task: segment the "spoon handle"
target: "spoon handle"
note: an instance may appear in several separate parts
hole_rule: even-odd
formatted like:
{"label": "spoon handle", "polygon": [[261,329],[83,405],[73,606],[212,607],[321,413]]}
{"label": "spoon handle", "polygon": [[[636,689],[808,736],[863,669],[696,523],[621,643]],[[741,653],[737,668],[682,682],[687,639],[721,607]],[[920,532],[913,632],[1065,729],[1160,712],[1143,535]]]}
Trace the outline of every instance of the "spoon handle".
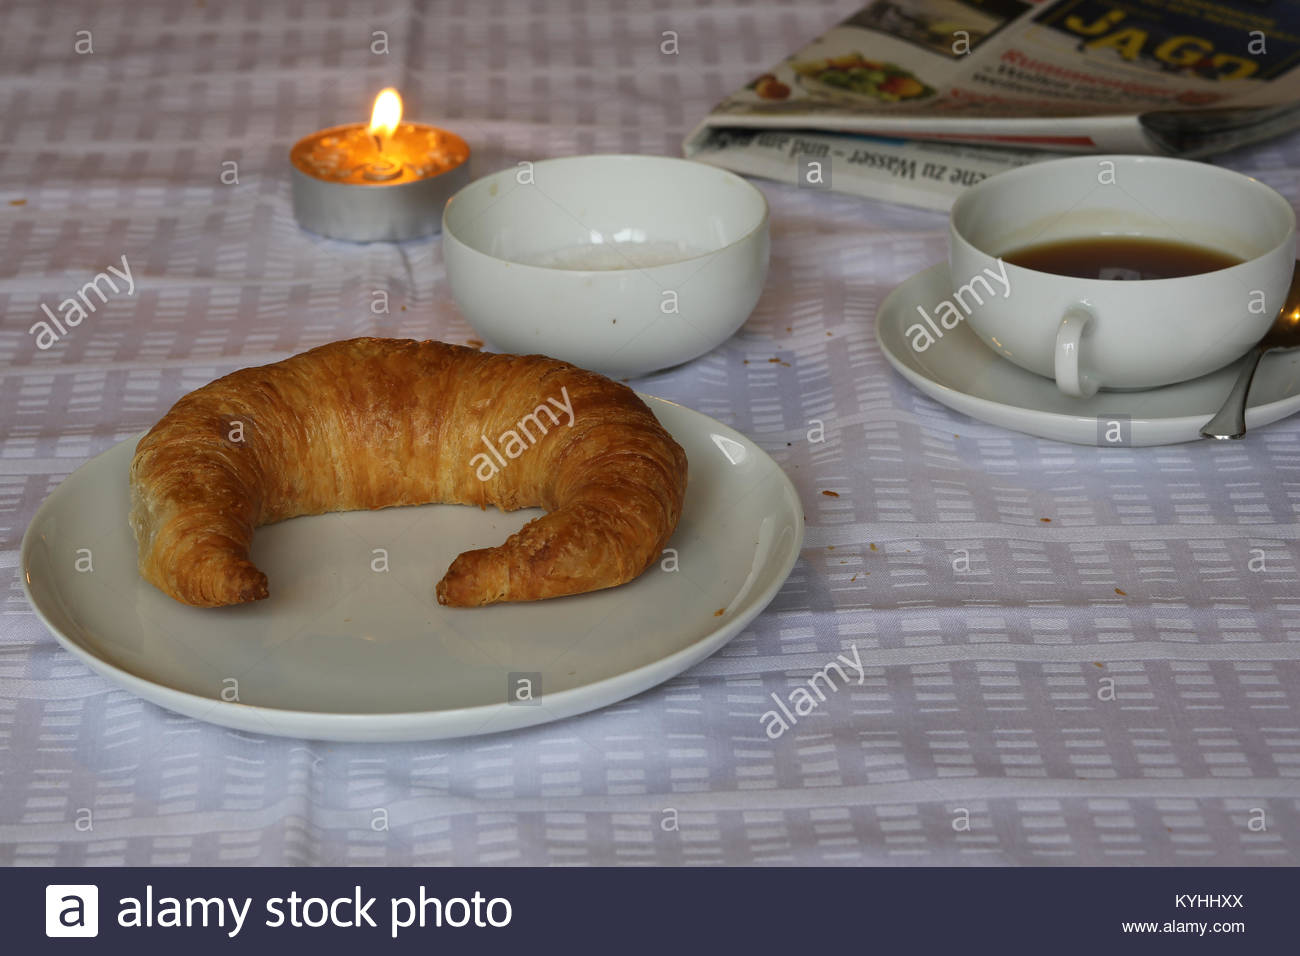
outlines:
{"label": "spoon handle", "polygon": [[1242,439],[1246,433],[1245,410],[1252,381],[1259,362],[1266,350],[1257,344],[1247,355],[1245,361],[1230,393],[1219,411],[1200,431],[1201,437],[1217,439]]}

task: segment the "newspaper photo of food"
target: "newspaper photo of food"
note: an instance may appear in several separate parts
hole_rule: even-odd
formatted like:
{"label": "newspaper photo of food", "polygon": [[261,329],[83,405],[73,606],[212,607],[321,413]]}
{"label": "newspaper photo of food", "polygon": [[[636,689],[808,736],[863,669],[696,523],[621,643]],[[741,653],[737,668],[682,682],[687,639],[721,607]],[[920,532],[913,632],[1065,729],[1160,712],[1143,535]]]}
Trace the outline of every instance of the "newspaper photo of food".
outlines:
{"label": "newspaper photo of food", "polygon": [[803,85],[815,95],[846,95],[852,99],[862,98],[887,103],[921,99],[935,95],[935,89],[917,79],[913,74],[894,63],[872,60],[856,52],[848,55],[817,61],[794,63],[794,69]]}

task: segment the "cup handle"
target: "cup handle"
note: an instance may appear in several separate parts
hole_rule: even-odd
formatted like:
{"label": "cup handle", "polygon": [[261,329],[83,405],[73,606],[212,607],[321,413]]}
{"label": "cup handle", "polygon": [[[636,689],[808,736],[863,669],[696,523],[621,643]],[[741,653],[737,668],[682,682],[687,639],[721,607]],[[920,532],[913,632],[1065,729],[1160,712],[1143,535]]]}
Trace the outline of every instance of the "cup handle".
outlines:
{"label": "cup handle", "polygon": [[1074,306],[1067,310],[1061,321],[1056,338],[1054,369],[1058,389],[1067,396],[1086,399],[1096,393],[1100,384],[1094,377],[1081,370],[1080,344],[1087,327],[1093,320],[1093,314],[1084,306]]}

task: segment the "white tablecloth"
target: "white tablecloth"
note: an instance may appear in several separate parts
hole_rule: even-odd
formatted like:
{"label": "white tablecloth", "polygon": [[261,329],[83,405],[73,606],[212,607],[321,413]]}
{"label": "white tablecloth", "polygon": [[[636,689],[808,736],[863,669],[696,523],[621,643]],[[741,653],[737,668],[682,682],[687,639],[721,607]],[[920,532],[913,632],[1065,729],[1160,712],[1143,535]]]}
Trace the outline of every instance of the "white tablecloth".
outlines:
{"label": "white tablecloth", "polygon": [[[24,0],[0,9],[0,216],[0,354],[0,521],[8,580],[0,645],[0,862],[8,864],[1296,864],[1300,850],[1300,610],[1297,596],[1300,419],[1262,428],[1241,443],[1102,450],[1040,441],[967,419],[925,398],[890,371],[873,338],[874,310],[893,285],[945,256],[944,216],[763,182],[774,215],[771,278],[754,315],[731,341],[690,365],[633,383],[728,422],[766,447],[798,485],[809,521],[804,554],[770,608],[712,660],[620,706],[525,732],[421,745],[335,745],[241,734],[176,716],[116,688],[61,651],[25,604],[17,573],[19,540],[39,503],[74,467],[155,421],[179,395],[228,371],[357,334],[472,339],[447,293],[438,241],[356,247],[311,238],[293,224],[286,151],[306,131],[362,118],[376,90],[391,83],[404,91],[410,116],[455,128],[471,142],[479,175],[524,160],[591,152],[678,153],[681,136],[719,98],[853,10],[860,0],[658,5],[588,2],[73,3]],[[28,332],[42,302],[56,302],[126,253],[138,282],[44,352]],[[758,716],[835,656],[856,646],[867,668],[863,683],[844,688],[777,741],[766,738]],[[1221,158],[1297,199],[1300,136]],[[371,314],[372,289],[390,292],[391,314]],[[664,30],[678,32],[680,54],[660,52]],[[814,418],[825,424],[825,442],[808,441]]]}

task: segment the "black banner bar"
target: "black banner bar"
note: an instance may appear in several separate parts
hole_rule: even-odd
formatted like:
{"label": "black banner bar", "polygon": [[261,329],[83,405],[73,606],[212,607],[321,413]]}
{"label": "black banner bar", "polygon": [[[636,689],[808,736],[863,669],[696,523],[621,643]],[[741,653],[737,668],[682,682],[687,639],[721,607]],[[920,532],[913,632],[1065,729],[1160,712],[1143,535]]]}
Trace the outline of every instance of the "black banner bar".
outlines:
{"label": "black banner bar", "polygon": [[155,868],[121,869],[13,869],[0,871],[5,933],[0,947],[14,955],[56,948],[64,954],[106,946],[116,953],[279,952],[285,945],[351,953],[360,945],[468,953],[697,953],[801,953],[852,946],[851,952],[937,953],[940,947],[991,953],[1048,952],[1294,952],[1297,938],[1297,872],[1294,868],[1080,869],[605,869]]}

